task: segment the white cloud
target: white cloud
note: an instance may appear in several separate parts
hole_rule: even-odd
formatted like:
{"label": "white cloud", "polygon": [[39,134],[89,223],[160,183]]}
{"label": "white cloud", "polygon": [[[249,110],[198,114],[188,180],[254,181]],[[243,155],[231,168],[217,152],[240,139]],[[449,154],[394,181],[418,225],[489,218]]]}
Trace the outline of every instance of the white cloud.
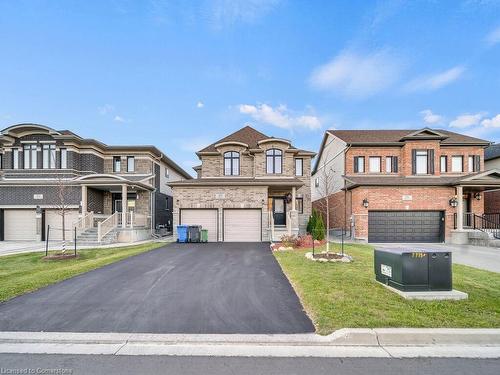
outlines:
{"label": "white cloud", "polygon": [[406,91],[436,90],[445,86],[459,79],[463,74],[466,69],[462,66],[456,66],[445,71],[432,75],[422,76],[415,79],[409,82],[405,87]]}
{"label": "white cloud", "polygon": [[486,43],[490,46],[500,43],[500,26],[499,26],[488,34],[485,39]]}
{"label": "white cloud", "polygon": [[443,122],[444,119],[443,116],[434,113],[429,109],[427,109],[420,112],[420,113],[422,116],[425,123],[430,124],[437,124]]}
{"label": "white cloud", "polygon": [[467,128],[472,126],[479,125],[482,118],[483,119],[485,115],[485,114],[481,112],[482,113],[470,114],[464,114],[457,116],[454,120],[450,122],[449,126],[451,127],[460,128]]}
{"label": "white cloud", "polygon": [[500,114],[499,114],[494,117],[490,119],[486,119],[482,120],[481,125],[485,127],[492,127],[499,128],[500,126]]}
{"label": "white cloud", "polygon": [[204,103],[202,101],[198,101],[196,105],[196,107],[200,109],[204,107]]}
{"label": "white cloud", "polygon": [[320,90],[325,90],[336,91],[351,97],[365,97],[373,95],[387,88],[397,80],[401,72],[402,68],[399,60],[385,51],[379,51],[366,55],[361,55],[346,51],[341,53],[324,65],[317,67],[312,73],[310,79],[310,83],[312,87]]}
{"label": "white cloud", "polygon": [[104,115],[106,115],[113,112],[115,110],[114,106],[109,104],[106,104],[98,108],[98,110],[99,114]]}
{"label": "white cloud", "polygon": [[209,20],[214,28],[219,29],[223,28],[225,26],[231,26],[241,22],[246,23],[253,23],[270,13],[280,4],[281,0],[214,0],[207,3],[209,10]]}
{"label": "white cloud", "polygon": [[113,120],[113,121],[117,122],[121,122],[121,123],[125,122],[125,119],[122,117],[118,115],[116,115]]}
{"label": "white cloud", "polygon": [[258,122],[269,124],[283,129],[304,128],[311,130],[321,129],[321,121],[317,116],[310,114],[297,114],[293,111],[290,111],[284,104],[274,108],[266,104],[251,105],[247,104],[242,104],[238,106],[240,113],[248,115]]}

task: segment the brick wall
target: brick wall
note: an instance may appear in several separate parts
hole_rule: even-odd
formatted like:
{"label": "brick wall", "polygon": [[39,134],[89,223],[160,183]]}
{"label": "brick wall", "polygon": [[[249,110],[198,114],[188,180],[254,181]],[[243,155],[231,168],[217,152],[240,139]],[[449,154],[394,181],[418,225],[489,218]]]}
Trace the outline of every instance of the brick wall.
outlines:
{"label": "brick wall", "polygon": [[496,191],[485,192],[484,194],[484,209],[485,213],[500,213],[500,190]]}
{"label": "brick wall", "polygon": [[[344,228],[349,229],[349,222],[351,214],[351,193],[349,192],[340,191],[329,196],[329,225],[330,229],[337,229]],[[326,216],[327,206],[326,208],[327,203],[326,199],[320,199],[313,202],[313,208],[322,214],[325,225],[327,225]],[[346,218],[346,212],[347,214],[347,221]]]}
{"label": "brick wall", "polygon": [[104,212],[104,192],[100,190],[94,189],[93,189],[89,187],[87,190],[88,208],[87,208],[89,212],[92,211],[97,214],[103,214]]}
{"label": "brick wall", "polygon": [[[60,202],[58,194],[59,190],[57,186],[0,186],[0,205],[12,205],[21,206],[25,205],[34,206],[52,206],[57,204]],[[81,199],[81,187],[77,186],[66,186],[65,191],[65,198],[66,204],[79,206]],[[34,199],[34,195],[43,195],[43,199]]]}

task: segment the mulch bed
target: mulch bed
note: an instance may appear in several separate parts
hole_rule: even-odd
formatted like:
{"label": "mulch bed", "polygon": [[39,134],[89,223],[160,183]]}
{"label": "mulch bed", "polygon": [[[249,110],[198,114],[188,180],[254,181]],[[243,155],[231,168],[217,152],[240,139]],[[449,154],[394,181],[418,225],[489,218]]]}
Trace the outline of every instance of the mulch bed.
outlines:
{"label": "mulch bed", "polygon": [[321,258],[330,260],[331,259],[342,259],[343,257],[342,255],[334,253],[320,253],[318,254],[314,254],[314,258],[316,259],[320,259]]}
{"label": "mulch bed", "polygon": [[48,260],[46,261],[53,260],[60,260],[75,259],[79,257],[79,255],[77,254],[72,253],[70,254],[56,254],[50,255],[43,257],[43,260]]}

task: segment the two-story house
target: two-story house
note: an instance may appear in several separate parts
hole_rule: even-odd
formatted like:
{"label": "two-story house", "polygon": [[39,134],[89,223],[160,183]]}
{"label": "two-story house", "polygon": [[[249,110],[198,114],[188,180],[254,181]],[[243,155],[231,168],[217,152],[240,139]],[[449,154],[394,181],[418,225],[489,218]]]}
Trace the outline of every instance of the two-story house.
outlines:
{"label": "two-story house", "polygon": [[311,213],[311,193],[310,186],[311,160],[316,153],[295,148],[289,140],[267,136],[249,126],[247,126],[197,152],[201,165],[194,168],[199,178],[169,183],[173,190],[174,204],[174,229],[176,224],[199,225],[208,230],[209,241],[244,242],[254,242],[279,240],[282,234],[296,234],[305,232],[307,221]]}
{"label": "two-story house", "polygon": [[0,134],[0,240],[44,240],[47,234],[53,240],[62,238],[62,208],[66,209],[64,223],[66,239],[72,239],[75,226],[82,237],[95,241],[116,240],[125,242],[151,236],[151,232],[158,228],[172,228],[172,195],[167,183],[192,177],[154,146],[109,146],[93,139],[85,139],[67,130],[57,131],[46,126],[35,124],[19,124],[4,129]]}
{"label": "two-story house", "polygon": [[[329,130],[324,136],[318,159],[313,170],[312,183],[313,206],[322,208],[328,198],[330,206],[330,227],[351,230],[353,237],[371,242],[444,242],[467,243],[470,229],[480,225],[484,207],[484,191],[500,187],[498,170],[484,171],[484,148],[490,145],[487,141],[448,131],[425,128],[420,130]],[[325,185],[325,176],[335,176]]]}

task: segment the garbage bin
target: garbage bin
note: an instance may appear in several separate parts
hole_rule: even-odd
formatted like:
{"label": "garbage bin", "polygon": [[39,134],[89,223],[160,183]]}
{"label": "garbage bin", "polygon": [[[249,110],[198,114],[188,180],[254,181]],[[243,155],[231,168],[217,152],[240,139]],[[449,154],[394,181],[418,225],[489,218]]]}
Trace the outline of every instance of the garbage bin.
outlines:
{"label": "garbage bin", "polygon": [[206,229],[202,229],[201,232],[201,242],[205,243],[208,242],[208,230]]}
{"label": "garbage bin", "polygon": [[200,242],[200,236],[201,226],[197,225],[190,225],[188,229],[188,238],[189,242],[195,243]]}
{"label": "garbage bin", "polygon": [[374,256],[374,264],[376,280],[390,286],[403,291],[452,291],[452,256],[451,252],[443,250],[404,248],[397,248],[395,249],[376,249]]}
{"label": "garbage bin", "polygon": [[178,242],[183,243],[184,243],[188,242],[188,226],[186,225],[179,225],[177,226]]}

